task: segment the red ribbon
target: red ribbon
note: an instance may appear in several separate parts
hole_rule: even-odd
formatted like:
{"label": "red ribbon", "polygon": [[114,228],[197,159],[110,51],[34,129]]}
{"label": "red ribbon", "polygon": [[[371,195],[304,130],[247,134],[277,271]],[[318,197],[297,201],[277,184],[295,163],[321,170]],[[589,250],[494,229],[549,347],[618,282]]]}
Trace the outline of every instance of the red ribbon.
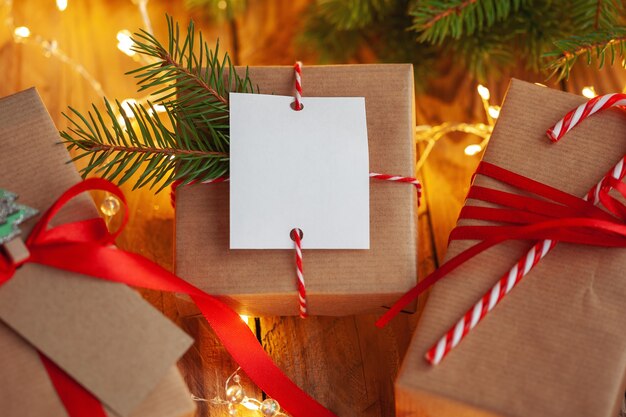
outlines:
{"label": "red ribbon", "polygon": [[549,240],[604,247],[626,247],[626,206],[608,194],[612,187],[626,199],[626,184],[613,178],[605,180],[599,194],[601,203],[608,212],[583,199],[489,163],[482,161],[475,174],[486,176],[513,187],[517,192],[513,193],[472,185],[466,199],[478,200],[501,206],[501,207],[464,206],[458,219],[472,219],[502,223],[502,225],[457,226],[451,233],[449,240],[478,240],[479,242],[449,260],[438,269],[426,277],[396,302],[375,324],[379,327],[383,327],[411,302],[452,271],[482,252],[500,243],[510,240]]}
{"label": "red ribbon", "polygon": [[[106,191],[116,196],[126,206],[126,200],[120,189],[108,181],[100,179],[88,179],[67,190],[41,218],[25,242],[31,257],[24,262],[32,262],[101,279],[153,290],[188,294],[194,301],[227,350],[251,380],[271,397],[277,400],[286,411],[295,416],[335,417],[332,413],[301,390],[277,367],[236,312],[216,298],[200,290],[173,274],[141,256],[115,248],[112,244],[127,222],[128,214],[125,209],[122,225],[115,233],[109,233],[101,219],[90,219],[49,228],[49,222],[70,199],[86,191],[97,190]],[[105,415],[100,403],[89,393],[45,358],[44,363],[57,390],[71,417],[99,417]],[[0,256],[0,285],[11,278],[19,265],[12,264],[8,259]]]}

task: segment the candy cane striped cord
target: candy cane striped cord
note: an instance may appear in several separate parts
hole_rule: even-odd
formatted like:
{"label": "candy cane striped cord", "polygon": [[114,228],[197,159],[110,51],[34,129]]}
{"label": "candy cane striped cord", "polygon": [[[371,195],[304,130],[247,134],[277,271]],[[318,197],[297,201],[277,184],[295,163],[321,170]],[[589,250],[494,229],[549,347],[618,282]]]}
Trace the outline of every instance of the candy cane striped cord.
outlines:
{"label": "candy cane striped cord", "polygon": [[[439,364],[445,356],[463,340],[476,325],[482,321],[485,317],[556,245],[557,241],[545,240],[534,245],[523,258],[518,261],[508,273],[501,277],[495,285],[469,310],[465,314],[426,354],[426,360],[434,365]],[[626,94],[612,94],[598,97],[570,112],[551,129],[546,133],[553,142],[560,140],[570,130],[589,116],[601,110],[616,106],[626,105]],[[626,157],[620,160],[587,194],[584,199],[596,205],[599,201],[599,191],[611,177],[621,181],[626,175]]]}
{"label": "candy cane striped cord", "polygon": [[301,229],[296,228],[291,231],[291,237],[294,241],[295,245],[296,261],[296,270],[298,291],[299,301],[300,317],[305,319],[308,315],[307,306],[306,288],[303,274],[303,260],[301,242],[302,237],[303,237]]}
{"label": "candy cane striped cord", "polygon": [[401,183],[405,183],[414,185],[417,191],[418,198],[417,202],[419,207],[421,201],[422,193],[422,186],[420,182],[416,178],[391,175],[385,174],[375,173],[371,172],[373,173],[369,173],[369,177],[373,179],[389,181]]}
{"label": "candy cane striped cord", "polygon": [[294,72],[295,86],[294,97],[295,101],[294,105],[294,109],[298,111],[303,109],[302,100],[302,63],[299,61],[297,61],[294,66]]}
{"label": "candy cane striped cord", "polygon": [[547,131],[548,136],[552,141],[556,142],[560,139],[575,126],[587,117],[597,112],[613,107],[617,107],[626,106],[626,94],[616,93],[596,97],[592,99],[566,114],[564,118],[559,121],[555,126]]}
{"label": "candy cane striped cord", "polygon": [[555,246],[556,242],[549,240],[545,240],[532,247],[530,251],[506,274],[469,310],[465,314],[438,342],[435,346],[431,347],[426,355],[427,361],[434,365],[439,364],[444,357],[465,338],[470,331],[512,290],[533,267]]}

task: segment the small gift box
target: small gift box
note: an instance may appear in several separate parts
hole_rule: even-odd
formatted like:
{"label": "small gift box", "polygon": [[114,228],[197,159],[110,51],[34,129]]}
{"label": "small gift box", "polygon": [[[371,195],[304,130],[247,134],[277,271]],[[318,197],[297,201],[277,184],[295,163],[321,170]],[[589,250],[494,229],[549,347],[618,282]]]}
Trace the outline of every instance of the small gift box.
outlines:
{"label": "small gift box", "polygon": [[[207,292],[220,297],[239,312],[260,315],[298,315],[298,307],[293,250],[268,250],[230,249],[229,212],[229,183],[183,185],[176,190],[176,271],[178,275]],[[415,284],[417,265],[417,194],[414,187],[371,181],[370,186],[370,249],[356,250],[338,250],[320,249],[304,250],[304,266],[309,315],[342,315],[368,312],[389,304]],[[302,70],[305,111],[307,97],[365,97],[370,171],[412,177],[415,163],[413,70],[411,65],[384,65],[305,66]],[[250,67],[249,73],[252,84],[263,94],[292,96],[294,91],[294,69],[290,67]],[[195,311],[185,309],[182,302],[183,313]]]}
{"label": "small gift box", "polygon": [[[589,244],[619,243],[620,235],[602,234],[600,239],[590,228],[590,218],[602,220],[609,212],[593,208],[616,183],[602,178],[622,178],[624,173],[626,116],[615,109],[592,114],[613,103],[616,96],[599,98],[571,113],[559,122],[568,112],[585,102],[584,98],[513,79],[487,149],[462,213],[459,226],[494,225],[483,220],[472,220],[470,213],[489,214],[499,227],[514,222],[532,224],[530,228],[505,227],[489,239],[499,239],[508,233],[544,229],[573,243],[556,243],[556,239],[539,241],[539,245],[531,249],[533,241],[508,241],[470,258],[434,286],[396,383],[397,414],[407,416],[490,416],[527,417],[580,416],[615,417],[624,395],[626,336],[623,331],[626,320],[626,281],[622,279],[626,256],[624,248],[601,248]],[[447,256],[448,261],[476,244],[476,240],[459,240],[460,228],[452,234]],[[499,206],[518,207],[510,212],[493,210],[496,199]],[[512,180],[508,186],[492,177],[493,172]],[[567,203],[554,204],[549,199],[536,197],[541,194]],[[553,139],[564,138],[555,144],[545,134],[549,128]],[[485,196],[490,196],[492,203],[485,203]],[[610,224],[621,225],[614,218]],[[499,194],[498,190],[516,194]],[[534,192],[519,192],[523,188]]]}
{"label": "small gift box", "polygon": [[[68,407],[57,394],[45,357],[101,402],[109,416],[145,416],[180,417],[194,415],[195,406],[174,364],[193,341],[128,286],[99,280],[37,263],[27,263],[17,268],[12,275],[1,270],[4,281],[0,286],[0,343],[3,352],[0,358],[0,372],[3,382],[0,392],[0,409],[5,417],[44,416],[68,416]],[[68,165],[69,155],[59,141],[59,135],[36,91],[31,89],[0,100],[0,141],[2,145],[0,189],[10,190],[19,195],[19,202],[34,208],[42,213],[71,186],[81,181],[72,164]],[[98,217],[91,200],[83,194],[66,205],[52,223],[59,224]],[[23,239],[29,235],[35,222],[27,221],[20,225]],[[66,259],[70,263],[80,260]]]}

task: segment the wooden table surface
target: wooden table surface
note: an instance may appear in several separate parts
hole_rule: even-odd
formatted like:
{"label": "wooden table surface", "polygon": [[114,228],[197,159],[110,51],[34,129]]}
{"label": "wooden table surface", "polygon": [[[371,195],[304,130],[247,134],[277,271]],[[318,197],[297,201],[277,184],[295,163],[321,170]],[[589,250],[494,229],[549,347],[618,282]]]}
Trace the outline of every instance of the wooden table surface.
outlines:
{"label": "wooden table surface", "polygon": [[[394,416],[393,382],[418,321],[418,314],[398,316],[386,329],[374,328],[375,315],[339,317],[312,317],[306,320],[287,317],[252,318],[249,324],[263,346],[287,375],[312,396],[340,416]],[[55,9],[52,1],[44,3],[34,0],[24,0],[15,4],[13,14],[16,25],[28,25],[33,33],[58,40],[58,44],[71,58],[80,63],[98,79],[109,96],[121,99],[137,96],[133,79],[121,75],[137,65],[115,48],[115,35],[120,28],[133,30],[141,26],[140,16],[131,2],[126,0],[75,2],[62,15]],[[465,135],[451,135],[438,143],[419,175],[424,185],[424,203],[419,209],[419,276],[423,277],[436,268],[445,254],[448,233],[453,228],[479,156],[471,157],[464,155],[463,150],[469,143],[477,143],[479,139]],[[67,125],[60,113],[70,106],[83,110],[99,98],[84,80],[59,60],[46,57],[36,44],[15,44],[11,31],[0,29],[0,63],[3,73],[0,95],[9,94],[36,85],[57,125],[61,130]],[[232,25],[216,22],[199,24],[208,38],[220,36],[223,44],[232,50],[234,32],[239,42],[237,58],[240,63],[250,65],[273,64],[291,64],[297,58],[308,58],[292,42],[296,24],[291,25],[310,0],[264,2],[249,0],[249,11]],[[179,364],[192,392],[203,399],[223,395],[223,382],[237,367],[205,322],[198,318],[181,319],[172,296],[145,291],[144,296],[176,321],[197,340]],[[172,265],[173,230],[173,212],[166,192],[156,196],[147,191],[131,192],[125,187],[128,194],[132,221],[119,243],[121,247],[143,254],[170,269]],[[473,82],[456,70],[451,62],[447,76],[433,83],[427,93],[418,96],[416,107],[418,123],[434,125],[443,121],[484,122],[485,116]],[[624,71],[614,70],[598,74],[582,67],[569,82],[556,86],[578,93],[584,85],[595,85],[599,93],[621,90],[626,83]],[[165,32],[163,15],[166,10],[184,24],[191,15],[179,1],[152,0],[148,5],[157,36],[163,39]],[[486,83],[492,90],[492,103],[498,104],[503,97],[510,74],[533,81],[543,81],[517,70]],[[199,401],[198,416],[227,416],[226,409]],[[260,398],[264,395],[243,376],[243,382],[249,396]],[[8,16],[8,10],[0,8],[0,22]],[[315,62],[313,56],[304,62]]]}

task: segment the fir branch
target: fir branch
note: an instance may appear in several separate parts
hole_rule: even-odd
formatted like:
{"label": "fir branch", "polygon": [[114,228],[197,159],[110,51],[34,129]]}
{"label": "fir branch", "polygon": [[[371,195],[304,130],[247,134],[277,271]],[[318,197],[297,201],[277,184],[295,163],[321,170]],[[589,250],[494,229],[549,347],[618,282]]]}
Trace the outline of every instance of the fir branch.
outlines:
{"label": "fir branch", "polygon": [[161,154],[170,156],[179,155],[210,156],[216,156],[226,158],[228,158],[229,154],[222,152],[215,152],[207,151],[207,152],[192,150],[176,149],[160,148],[144,146],[127,146],[107,144],[97,144],[86,140],[76,144],[76,145],[91,152],[98,152],[102,151],[111,152],[144,153],[155,154]]}
{"label": "fir branch", "polygon": [[600,20],[602,13],[603,7],[602,9],[603,4],[603,0],[596,0],[596,11],[594,19],[594,27],[596,30],[600,28]]}
{"label": "fir branch", "polygon": [[619,25],[619,20],[624,14],[624,4],[622,0],[573,0],[570,4],[569,10],[574,28],[573,32],[579,34],[611,28]]}
{"label": "fir branch", "polygon": [[421,41],[439,45],[447,38],[459,39],[463,36],[473,34],[491,26],[505,19],[518,10],[520,6],[530,0],[427,0],[415,2],[409,13],[413,16],[413,24],[412,29],[420,34],[419,39]]}
{"label": "fir branch", "polygon": [[457,6],[446,9],[441,10],[435,13],[431,18],[427,20],[421,25],[423,29],[427,29],[431,27],[435,24],[440,20],[449,16],[453,14],[460,15],[463,10],[469,6],[475,4],[477,0],[467,0]]}
{"label": "fir branch", "polygon": [[[149,92],[148,104],[135,104],[124,108],[117,100],[114,107],[105,99],[103,112],[94,105],[86,115],[71,107],[65,115],[69,122],[69,128],[60,134],[69,149],[78,152],[74,160],[85,159],[87,163],[80,173],[84,176],[94,173],[121,184],[133,178],[135,188],[148,185],[161,190],[179,179],[184,183],[213,179],[228,174],[229,116],[228,96],[231,91],[250,93],[254,92],[247,71],[242,78],[236,72],[227,54],[219,55],[219,43],[211,50],[191,21],[183,37],[178,25],[168,16],[168,42],[166,47],[145,30],[135,34],[133,50],[149,58],[150,63],[128,73],[136,78],[140,92]],[[162,111],[159,116],[157,104]]]}
{"label": "fir branch", "polygon": [[387,15],[395,9],[397,0],[353,0],[333,1],[317,0],[313,7],[320,16],[339,30],[348,30],[361,29],[369,25],[382,17]]}
{"label": "fir branch", "polygon": [[574,36],[554,42],[556,49],[544,55],[544,57],[551,60],[547,67],[551,72],[550,77],[556,76],[558,80],[567,79],[571,69],[580,56],[586,56],[588,65],[595,59],[600,70],[605,65],[607,58],[612,66],[616,58],[626,56],[626,28],[616,28],[612,30],[594,32],[584,35],[578,36]]}

